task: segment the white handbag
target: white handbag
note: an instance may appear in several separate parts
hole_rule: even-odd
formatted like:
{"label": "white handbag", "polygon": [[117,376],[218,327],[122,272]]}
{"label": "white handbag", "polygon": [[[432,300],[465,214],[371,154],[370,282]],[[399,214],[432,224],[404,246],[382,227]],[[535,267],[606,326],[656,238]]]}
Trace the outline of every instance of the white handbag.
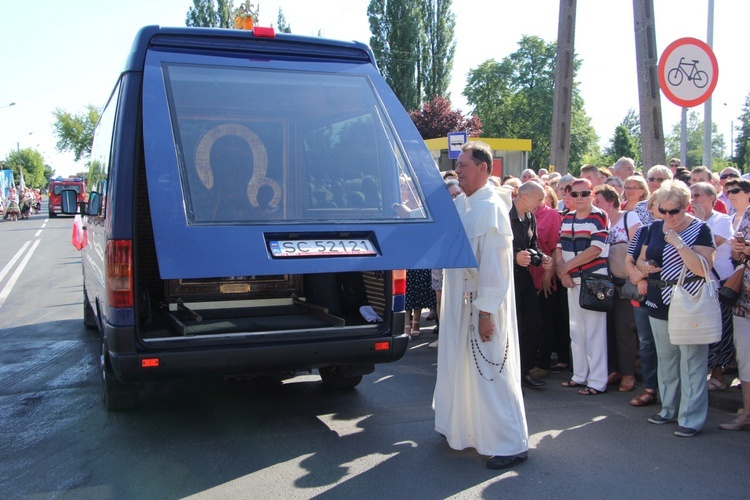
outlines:
{"label": "white handbag", "polygon": [[704,270],[705,282],[698,290],[696,294],[692,295],[684,289],[683,283],[687,268],[683,267],[677,283],[673,288],[669,309],[668,320],[668,330],[670,341],[673,345],[699,345],[717,342],[721,339],[722,331],[722,320],[720,306],[718,300],[718,293],[715,282],[711,281],[707,263],[703,257],[699,256]]}

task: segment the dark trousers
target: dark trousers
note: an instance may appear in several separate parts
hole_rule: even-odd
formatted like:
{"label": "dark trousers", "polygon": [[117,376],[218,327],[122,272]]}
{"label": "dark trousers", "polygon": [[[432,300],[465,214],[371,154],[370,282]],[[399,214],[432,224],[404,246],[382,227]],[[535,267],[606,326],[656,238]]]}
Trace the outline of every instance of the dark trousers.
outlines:
{"label": "dark trousers", "polygon": [[552,351],[556,353],[558,362],[570,366],[570,334],[567,291],[557,279],[557,289],[546,298],[542,292],[538,296],[538,300],[542,322],[542,343],[535,365],[540,368],[549,369]]}
{"label": "dark trousers", "polygon": [[541,313],[536,292],[532,282],[532,286],[526,286],[516,287],[516,310],[517,314],[522,377],[525,376],[534,366],[538,352],[541,347],[542,324]]}

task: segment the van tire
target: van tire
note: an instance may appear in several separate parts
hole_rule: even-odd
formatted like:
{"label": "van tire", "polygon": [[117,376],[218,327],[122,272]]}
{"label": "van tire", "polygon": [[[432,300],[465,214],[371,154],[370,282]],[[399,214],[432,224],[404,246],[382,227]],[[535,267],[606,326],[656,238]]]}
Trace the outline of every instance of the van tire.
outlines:
{"label": "van tire", "polygon": [[98,325],[96,321],[96,315],[88,299],[87,293],[84,287],[83,296],[83,320],[84,326],[88,329],[93,330],[98,329]]}
{"label": "van tire", "polygon": [[110,364],[106,342],[103,342],[102,347],[101,363],[102,385],[102,400],[106,409],[110,411],[128,410],[136,407],[138,402],[138,391],[136,387],[132,385],[123,383],[116,379]]}
{"label": "van tire", "polygon": [[346,370],[340,366],[330,366],[332,367],[319,368],[318,370],[324,385],[329,388],[334,389],[350,389],[356,387],[361,382],[363,375],[348,376]]}

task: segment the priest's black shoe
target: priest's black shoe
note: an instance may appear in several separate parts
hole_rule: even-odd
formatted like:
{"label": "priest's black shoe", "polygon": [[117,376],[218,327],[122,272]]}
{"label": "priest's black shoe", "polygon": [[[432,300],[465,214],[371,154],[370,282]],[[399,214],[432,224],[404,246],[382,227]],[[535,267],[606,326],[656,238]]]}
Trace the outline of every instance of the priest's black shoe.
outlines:
{"label": "priest's black shoe", "polygon": [[532,389],[540,389],[546,385],[544,381],[536,378],[528,374],[522,377],[522,383],[523,385]]}
{"label": "priest's black shoe", "polygon": [[526,452],[520,454],[512,456],[492,456],[487,462],[487,467],[491,469],[505,469],[513,467],[523,462],[527,459],[528,455]]}

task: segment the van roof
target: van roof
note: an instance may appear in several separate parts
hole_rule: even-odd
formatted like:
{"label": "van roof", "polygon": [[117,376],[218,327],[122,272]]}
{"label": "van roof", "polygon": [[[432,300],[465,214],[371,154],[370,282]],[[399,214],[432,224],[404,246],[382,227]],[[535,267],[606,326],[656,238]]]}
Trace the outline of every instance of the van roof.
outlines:
{"label": "van roof", "polygon": [[366,44],[354,41],[349,42],[281,33],[275,34],[274,38],[256,37],[253,31],[231,29],[146,26],[139,31],[134,41],[124,72],[143,70],[146,52],[149,47],[160,47],[196,51],[204,51],[212,53],[231,52],[235,54],[247,51],[256,57],[265,53],[276,58],[283,57],[295,58],[348,61],[376,65],[373,53]]}

